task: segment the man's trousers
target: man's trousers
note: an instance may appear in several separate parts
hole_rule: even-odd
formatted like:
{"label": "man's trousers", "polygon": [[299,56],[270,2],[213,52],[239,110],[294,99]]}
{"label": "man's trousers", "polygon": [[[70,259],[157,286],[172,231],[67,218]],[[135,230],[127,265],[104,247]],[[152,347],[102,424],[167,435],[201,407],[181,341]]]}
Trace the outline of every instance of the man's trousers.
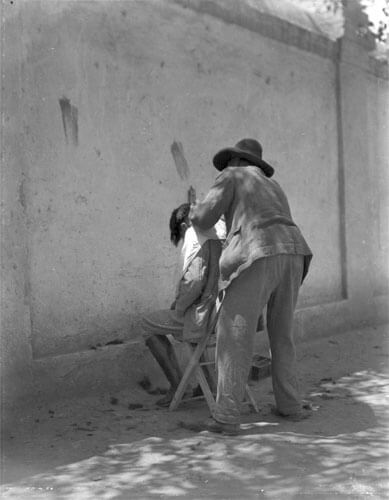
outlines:
{"label": "man's trousers", "polygon": [[281,254],[258,259],[236,277],[226,289],[218,317],[216,359],[218,374],[218,382],[216,408],[213,416],[218,421],[224,423],[239,423],[240,408],[244,395],[252,360],[257,321],[265,306],[267,305],[267,327],[272,357],[272,380],[277,409],[284,414],[293,414],[300,410],[301,402],[296,371],[296,356],[293,335],[293,317],[303,274],[304,257],[300,255]]}

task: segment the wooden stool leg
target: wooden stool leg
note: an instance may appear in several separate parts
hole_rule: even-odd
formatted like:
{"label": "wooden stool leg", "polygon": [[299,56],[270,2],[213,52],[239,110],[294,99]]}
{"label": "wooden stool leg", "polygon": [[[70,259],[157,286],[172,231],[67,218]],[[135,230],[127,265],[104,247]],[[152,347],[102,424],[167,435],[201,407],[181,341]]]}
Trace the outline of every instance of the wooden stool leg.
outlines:
{"label": "wooden stool leg", "polygon": [[207,347],[200,359],[200,365],[203,367],[203,371],[207,379],[208,384],[213,394],[217,391],[217,383],[216,368],[215,357],[213,354],[212,359]]}
{"label": "wooden stool leg", "polygon": [[172,400],[169,407],[169,410],[174,410],[177,408],[183,397],[188,383],[195,370],[198,365],[199,360],[205,348],[208,341],[209,336],[206,335],[200,342],[195,349],[186,369],[184,374]]}
{"label": "wooden stool leg", "polygon": [[197,367],[196,376],[202,390],[204,396],[206,400],[211,413],[212,415],[216,404],[211,390],[208,384],[207,380],[201,367]]}
{"label": "wooden stool leg", "polygon": [[251,405],[256,413],[259,413],[259,409],[254,397],[250,388],[248,384],[246,386],[246,394],[248,398]]}
{"label": "wooden stool leg", "polygon": [[190,379],[195,371],[197,364],[194,359],[194,355],[193,355],[187,368],[179,384],[171,402],[169,406],[169,410],[175,410],[181,402]]}

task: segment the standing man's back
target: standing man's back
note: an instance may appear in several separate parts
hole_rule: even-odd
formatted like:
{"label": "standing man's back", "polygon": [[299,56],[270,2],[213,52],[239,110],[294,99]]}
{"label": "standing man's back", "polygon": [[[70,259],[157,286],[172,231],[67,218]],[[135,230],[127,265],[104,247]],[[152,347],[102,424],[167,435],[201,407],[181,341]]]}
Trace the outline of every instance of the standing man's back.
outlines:
{"label": "standing man's back", "polygon": [[305,277],[310,260],[311,252],[299,229],[293,221],[287,199],[282,189],[276,181],[267,177],[261,169],[255,166],[235,167],[230,166],[225,168],[217,178],[216,182],[204,201],[196,205],[191,217],[193,223],[202,227],[208,226],[213,220],[217,220],[222,209],[225,216],[228,235],[220,263],[221,277],[221,285],[224,289],[230,282],[233,277],[257,259],[278,254],[298,254],[307,256],[306,261]]}
{"label": "standing man's back", "polygon": [[190,217],[193,224],[205,229],[211,227],[224,214],[227,228],[227,237],[220,261],[220,284],[224,293],[217,324],[217,351],[218,385],[216,408],[211,422],[204,425],[206,429],[217,432],[237,432],[240,409],[251,363],[257,321],[263,309],[267,304],[267,327],[272,355],[272,379],[278,414],[285,417],[302,418],[301,402],[296,373],[296,360],[293,333],[293,316],[301,284],[307,273],[312,254],[304,238],[292,218],[286,196],[277,182],[271,178],[275,170],[262,159],[262,146],[254,139],[243,139],[234,146],[218,151],[213,160],[214,165],[221,173],[203,201],[192,206]]}

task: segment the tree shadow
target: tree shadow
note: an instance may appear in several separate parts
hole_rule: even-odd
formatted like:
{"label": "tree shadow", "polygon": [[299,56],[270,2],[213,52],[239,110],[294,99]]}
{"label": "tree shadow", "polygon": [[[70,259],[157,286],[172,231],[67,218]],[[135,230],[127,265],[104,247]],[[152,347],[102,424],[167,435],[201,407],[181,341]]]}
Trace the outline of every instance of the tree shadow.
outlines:
{"label": "tree shadow", "polygon": [[[175,414],[165,411],[155,412],[133,439],[124,432],[118,432],[116,436],[104,437],[107,447],[104,451],[25,479],[15,484],[6,484],[3,490],[3,499],[39,498],[68,499],[135,499],[172,498],[288,498],[331,498],[342,495],[352,498],[383,498],[388,491],[385,484],[388,457],[387,434],[381,422],[385,413],[383,395],[387,381],[383,375],[373,371],[365,370],[340,379],[334,384],[332,380],[323,380],[310,396],[313,402],[323,401],[320,407],[309,419],[296,424],[271,416],[267,410],[256,416],[246,414],[240,435],[235,437],[216,435],[206,432],[195,434],[177,427],[179,419],[204,416],[204,408],[190,405]],[[153,422],[158,424],[153,432]]]}

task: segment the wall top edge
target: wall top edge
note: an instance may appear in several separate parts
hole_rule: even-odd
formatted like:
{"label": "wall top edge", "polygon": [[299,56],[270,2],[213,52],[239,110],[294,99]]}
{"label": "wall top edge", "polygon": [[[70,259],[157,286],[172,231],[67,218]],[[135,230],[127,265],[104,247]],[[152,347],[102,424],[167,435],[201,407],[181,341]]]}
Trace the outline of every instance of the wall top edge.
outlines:
{"label": "wall top edge", "polygon": [[208,0],[171,0],[176,4],[202,14],[206,14],[220,19],[229,24],[234,24],[264,36],[309,52],[314,53],[324,58],[335,59],[337,54],[337,43],[326,37],[317,33],[309,31],[301,27],[267,13],[261,12],[246,4],[242,4],[235,2],[220,3]]}

